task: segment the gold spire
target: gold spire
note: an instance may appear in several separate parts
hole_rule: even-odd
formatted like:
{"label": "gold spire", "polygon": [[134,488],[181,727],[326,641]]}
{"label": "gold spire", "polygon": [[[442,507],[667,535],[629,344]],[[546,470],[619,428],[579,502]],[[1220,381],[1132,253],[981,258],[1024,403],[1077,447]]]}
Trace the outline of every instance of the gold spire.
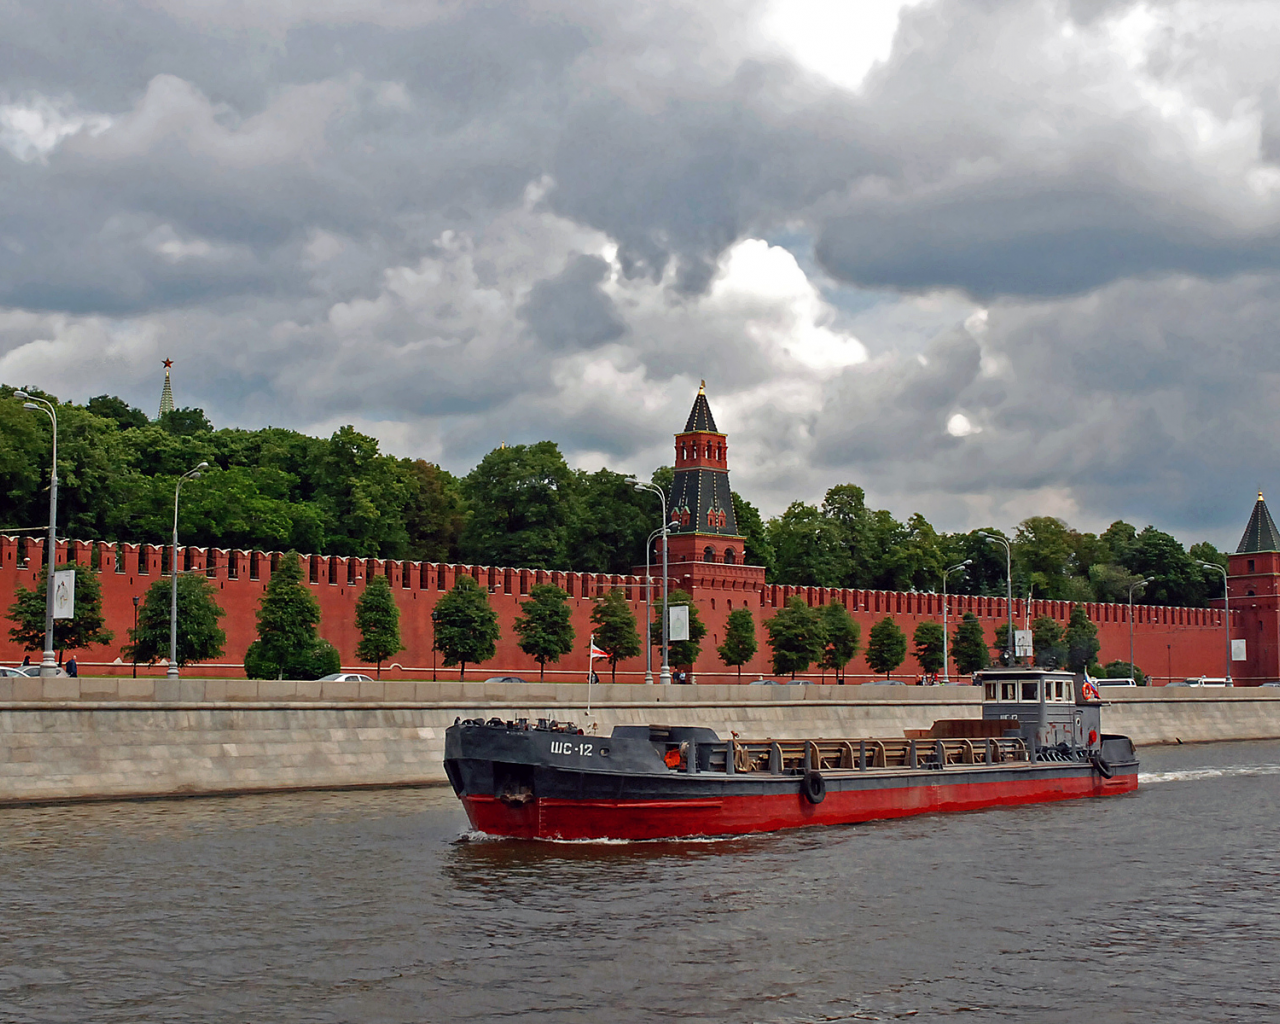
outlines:
{"label": "gold spire", "polygon": [[701,395],[705,395],[705,379],[702,379],[700,383],[700,388],[698,393]]}

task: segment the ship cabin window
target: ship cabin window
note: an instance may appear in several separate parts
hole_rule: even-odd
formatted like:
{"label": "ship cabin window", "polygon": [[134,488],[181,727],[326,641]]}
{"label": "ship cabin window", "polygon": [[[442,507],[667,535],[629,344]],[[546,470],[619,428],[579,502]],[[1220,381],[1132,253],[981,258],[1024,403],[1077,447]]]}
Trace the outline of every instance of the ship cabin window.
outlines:
{"label": "ship cabin window", "polygon": [[1003,682],[1000,684],[1001,690],[1001,701],[1017,701],[1017,684],[1012,682]]}
{"label": "ship cabin window", "polygon": [[1024,682],[1021,683],[1021,698],[1023,702],[1038,702],[1039,698],[1037,693],[1038,685],[1036,682]]}
{"label": "ship cabin window", "polygon": [[985,699],[991,701],[996,700],[997,684],[989,682],[985,684]]}

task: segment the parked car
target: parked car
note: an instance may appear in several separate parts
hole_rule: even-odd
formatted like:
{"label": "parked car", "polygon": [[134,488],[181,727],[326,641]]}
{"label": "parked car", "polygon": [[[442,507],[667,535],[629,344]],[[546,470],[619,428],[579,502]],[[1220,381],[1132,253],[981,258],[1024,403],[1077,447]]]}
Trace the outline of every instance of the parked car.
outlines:
{"label": "parked car", "polygon": [[0,678],[15,677],[26,677],[26,673],[23,671],[21,666],[11,667],[0,666]]}
{"label": "parked car", "polygon": [[874,685],[878,686],[889,685],[913,685],[904,681],[888,679],[872,679],[865,682],[860,685]]}
{"label": "parked car", "polygon": [[[40,677],[42,667],[39,663],[27,666],[21,666],[17,670],[20,674],[29,677]],[[69,674],[60,666],[55,666],[54,677],[66,678]]]}
{"label": "parked car", "polygon": [[1202,676],[1185,679],[1181,685],[1196,687],[1225,687],[1231,684],[1223,677],[1212,677]]}
{"label": "parked car", "polygon": [[373,678],[367,675],[359,673],[343,672],[337,672],[321,677],[319,681],[342,682],[375,682]]}
{"label": "parked car", "polygon": [[1110,686],[1133,687],[1137,686],[1136,680],[1132,678],[1101,678],[1094,680],[1098,685],[1103,687]]}
{"label": "parked car", "polygon": [[484,679],[484,683],[522,684],[526,684],[528,681],[520,677],[512,676],[497,676]]}
{"label": "parked car", "polygon": [[763,678],[752,681],[750,685],[797,685],[806,684],[805,680],[798,679],[792,680],[784,680],[764,679]]}
{"label": "parked car", "polygon": [[1267,688],[1280,688],[1280,681],[1272,681],[1270,682],[1266,682],[1261,684],[1262,687]]}

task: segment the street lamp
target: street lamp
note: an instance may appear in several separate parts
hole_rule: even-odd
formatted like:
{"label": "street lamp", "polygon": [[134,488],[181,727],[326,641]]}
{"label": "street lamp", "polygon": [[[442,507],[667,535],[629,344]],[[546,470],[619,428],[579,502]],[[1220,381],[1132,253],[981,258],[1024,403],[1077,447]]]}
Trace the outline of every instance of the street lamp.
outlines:
{"label": "street lamp", "polygon": [[1231,648],[1229,614],[1229,595],[1227,569],[1217,563],[1200,562],[1200,566],[1207,568],[1214,569],[1222,573],[1224,582],[1224,627],[1226,635],[1226,686],[1233,686],[1231,674]]}
{"label": "street lamp", "polygon": [[666,495],[662,488],[654,484],[636,480],[635,489],[654,492],[660,497],[662,513],[663,560],[662,627],[662,663],[660,673],[660,683],[668,686],[671,682],[671,677],[668,654],[668,545],[667,541],[669,530],[667,515]]}
{"label": "street lamp", "polygon": [[171,576],[171,602],[169,663],[166,675],[168,679],[177,679],[179,675],[177,663],[177,588],[178,573],[177,558],[178,536],[178,506],[180,491],[183,482],[189,479],[198,479],[201,475],[201,470],[208,469],[208,463],[202,461],[198,466],[179,477],[175,489],[175,495],[171,562],[170,566]]}
{"label": "street lamp", "polygon": [[1133,592],[1135,588],[1142,587],[1154,581],[1154,578],[1147,578],[1131,584],[1128,589],[1129,613],[1130,655],[1129,665],[1131,674],[1135,674],[1134,659],[1133,598]]}
{"label": "street lamp", "polygon": [[943,590],[943,615],[944,637],[944,683],[949,682],[948,651],[948,635],[947,631],[948,615],[947,590],[947,580],[950,573],[960,571],[972,564],[972,559],[967,559],[954,566],[944,569],[942,574]]}
{"label": "street lamp", "polygon": [[666,534],[666,529],[665,525],[653,531],[646,540],[645,552],[646,606],[646,664],[645,683],[649,685],[653,684],[653,679],[651,663],[652,659],[651,628],[652,617],[651,610],[651,600],[652,578],[650,574],[650,550],[653,539],[660,534]]}
{"label": "street lamp", "polygon": [[1007,539],[997,535],[979,532],[978,536],[990,542],[1003,545],[1006,551],[1007,610],[1008,615],[1007,636],[1007,662],[1008,666],[1013,666],[1016,649],[1012,599],[1011,564],[1011,548]]}
{"label": "street lamp", "polygon": [[132,670],[133,674],[133,678],[137,679],[137,650],[138,638],[137,634],[138,624],[138,611],[140,599],[138,595],[134,595],[132,600],[134,615],[133,645],[134,647],[133,666]]}
{"label": "street lamp", "polygon": [[47,548],[45,552],[46,584],[46,607],[45,644],[40,674],[43,678],[56,676],[57,669],[54,652],[54,631],[53,622],[54,600],[54,568],[56,561],[57,472],[57,420],[55,407],[45,399],[29,395],[26,391],[16,390],[14,396],[24,400],[24,409],[46,412],[52,423],[52,456],[50,478],[50,509]]}

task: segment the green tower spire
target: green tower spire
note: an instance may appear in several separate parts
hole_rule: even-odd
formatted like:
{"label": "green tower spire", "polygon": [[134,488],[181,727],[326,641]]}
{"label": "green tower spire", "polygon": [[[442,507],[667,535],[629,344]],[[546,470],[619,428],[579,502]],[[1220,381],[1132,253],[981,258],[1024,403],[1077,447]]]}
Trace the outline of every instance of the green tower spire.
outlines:
{"label": "green tower spire", "polygon": [[174,409],[174,402],[171,388],[170,371],[173,361],[166,358],[163,362],[165,369],[165,375],[161,399],[159,409],[158,418],[162,416],[167,412],[172,412]]}

